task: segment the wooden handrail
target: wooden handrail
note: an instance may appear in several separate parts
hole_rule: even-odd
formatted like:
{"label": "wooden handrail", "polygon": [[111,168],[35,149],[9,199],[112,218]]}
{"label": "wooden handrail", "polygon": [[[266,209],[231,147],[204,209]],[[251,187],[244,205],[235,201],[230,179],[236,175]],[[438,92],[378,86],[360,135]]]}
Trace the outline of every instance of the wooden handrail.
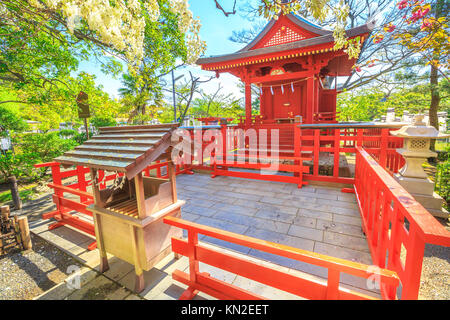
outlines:
{"label": "wooden handrail", "polygon": [[400,205],[405,209],[405,213],[410,223],[416,224],[425,242],[432,244],[446,246],[450,246],[450,232],[443,227],[420,203],[415,200],[413,196],[409,193],[375,160],[361,147],[357,147],[356,149],[372,168],[381,181],[384,183],[389,191]]}
{"label": "wooden handrail", "polygon": [[89,199],[93,199],[93,195],[87,192],[64,186],[52,183],[49,183],[48,186],[55,189],[55,190],[59,190],[63,192],[67,192],[76,195],[89,198]]}
{"label": "wooden handrail", "polygon": [[61,164],[57,162],[48,162],[46,163],[34,164],[34,167],[36,168],[49,167],[54,166],[58,166]]}
{"label": "wooden handrail", "polygon": [[312,264],[326,268],[336,270],[364,278],[368,278],[373,275],[380,276],[383,282],[390,285],[398,286],[399,282],[399,278],[395,272],[386,269],[374,270],[371,266],[343,259],[333,257],[272,242],[242,235],[227,231],[187,221],[179,218],[171,217],[166,217],[163,222],[171,225],[218,239],[237,244],[258,250],[296,260]]}

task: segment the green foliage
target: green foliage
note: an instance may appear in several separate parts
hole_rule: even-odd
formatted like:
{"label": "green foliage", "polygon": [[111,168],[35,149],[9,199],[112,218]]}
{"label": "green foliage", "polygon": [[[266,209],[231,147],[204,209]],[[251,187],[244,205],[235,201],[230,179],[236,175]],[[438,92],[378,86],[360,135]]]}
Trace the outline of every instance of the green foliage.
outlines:
{"label": "green foliage", "polygon": [[112,126],[116,126],[117,124],[116,120],[112,117],[107,115],[99,115],[90,119],[90,124],[96,128]]}
{"label": "green foliage", "polygon": [[72,139],[65,139],[60,137],[59,132],[51,132],[47,133],[30,133],[21,135],[17,139],[19,152],[23,154],[30,155],[38,162],[46,162],[53,161],[54,158],[73,148],[77,145],[76,141]]}
{"label": "green foliage", "polygon": [[[78,118],[78,107],[76,103],[76,95],[81,91],[88,93],[88,101],[92,118],[112,119],[118,116],[121,105],[118,101],[111,99],[107,93],[103,91],[103,87],[95,84],[95,76],[82,72],[76,77],[68,77],[64,80],[67,86],[61,85],[57,95],[53,95],[51,99],[37,104],[33,103],[21,104],[18,108],[24,118],[40,122],[39,129],[43,131],[47,131],[53,129],[58,129],[61,122],[70,122],[77,126],[83,125],[83,120]],[[29,87],[26,91],[16,91],[16,95],[22,100],[27,101],[32,97],[41,94],[41,89]],[[3,87],[7,88],[6,83]]]}
{"label": "green foliage", "polygon": [[339,121],[370,121],[375,119],[386,113],[388,106],[383,100],[385,94],[381,92],[375,89],[376,90],[368,90],[357,94],[354,92],[344,93],[338,96],[337,108],[337,112],[339,112]]}
{"label": "green foliage", "polygon": [[450,159],[449,155],[450,149],[450,145],[447,145],[445,154],[446,156],[446,160],[438,164],[436,168],[436,173],[435,180],[436,182],[435,187],[435,191],[441,196],[445,199],[447,205],[447,209],[450,209]]}
{"label": "green foliage", "polygon": [[26,122],[21,118],[19,114],[11,109],[6,107],[7,106],[0,105],[0,136],[6,136],[8,131],[12,131],[19,132],[24,131],[27,127]]}
{"label": "green foliage", "polygon": [[38,133],[27,133],[14,136],[15,148],[15,153],[8,151],[4,154],[0,155],[0,181],[6,181],[8,177],[13,175],[22,180],[31,181],[39,177],[46,170],[37,170],[32,166],[37,163],[50,162],[55,158],[67,151],[72,149],[81,142],[85,138],[83,134],[79,134],[73,130],[64,130],[60,132]]}
{"label": "green foliage", "polygon": [[228,97],[219,96],[212,100],[202,98],[198,98],[194,100],[192,108],[189,112],[192,116],[196,118],[201,117],[224,117],[237,119],[240,115],[241,116],[245,115],[245,111],[240,105],[238,100],[234,100],[233,97],[227,96]]}
{"label": "green foliage", "polygon": [[[394,108],[396,115],[400,117],[406,109],[410,114],[426,113],[430,106],[431,99],[429,85],[422,84],[410,86],[407,84],[403,86],[396,86],[396,90],[387,94],[381,87],[372,87],[365,89],[342,93],[338,95],[337,104],[337,111],[340,112],[339,121],[372,121],[386,114],[388,108]],[[449,96],[444,95],[448,90],[448,81],[443,80],[439,87],[442,97],[440,104],[440,110],[445,110],[450,108],[450,103]]]}
{"label": "green foliage", "polygon": [[12,151],[8,151],[4,154],[0,154],[0,182],[6,182],[9,176],[14,176],[19,179],[23,178],[31,180],[36,177],[36,173],[34,169],[33,164],[38,162],[35,154],[13,154]]}

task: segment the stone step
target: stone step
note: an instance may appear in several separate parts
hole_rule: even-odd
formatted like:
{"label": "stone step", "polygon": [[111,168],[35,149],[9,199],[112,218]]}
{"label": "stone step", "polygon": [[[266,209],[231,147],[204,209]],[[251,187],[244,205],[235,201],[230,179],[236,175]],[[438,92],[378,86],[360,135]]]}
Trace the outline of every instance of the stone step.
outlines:
{"label": "stone step", "polygon": [[415,199],[417,201],[422,204],[425,208],[430,209],[441,210],[442,207],[444,203],[444,199],[439,195],[437,193],[433,193],[433,195],[429,195],[417,194],[413,193],[415,194],[411,194]]}

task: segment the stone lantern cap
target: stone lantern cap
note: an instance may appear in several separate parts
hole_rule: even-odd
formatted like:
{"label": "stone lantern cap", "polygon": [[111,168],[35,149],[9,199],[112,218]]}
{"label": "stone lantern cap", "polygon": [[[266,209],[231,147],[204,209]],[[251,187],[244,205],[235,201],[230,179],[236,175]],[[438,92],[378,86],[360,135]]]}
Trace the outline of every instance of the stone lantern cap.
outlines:
{"label": "stone lantern cap", "polygon": [[427,126],[423,121],[424,115],[415,115],[412,125],[405,126],[400,129],[396,131],[391,132],[391,134],[398,137],[409,138],[419,138],[438,139],[442,139],[446,138],[450,136],[449,134],[444,134],[440,133],[437,129],[432,126]]}

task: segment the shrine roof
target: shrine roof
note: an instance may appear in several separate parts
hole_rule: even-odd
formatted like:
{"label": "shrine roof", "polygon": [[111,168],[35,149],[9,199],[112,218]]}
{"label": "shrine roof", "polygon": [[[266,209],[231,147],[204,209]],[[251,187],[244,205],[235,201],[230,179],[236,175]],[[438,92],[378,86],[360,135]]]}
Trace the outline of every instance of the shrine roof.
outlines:
{"label": "shrine roof", "polygon": [[[292,50],[313,47],[326,44],[332,44],[334,41],[333,32],[325,29],[303,18],[293,14],[281,16],[276,20],[272,19],[254,40],[240,50],[235,53],[199,58],[196,63],[200,65],[224,62],[229,61],[246,58],[250,58],[270,54]],[[346,36],[350,38],[365,34],[370,34],[376,23],[372,20],[365,24],[346,31]],[[280,36],[280,30],[285,30],[285,35]]]}
{"label": "shrine roof", "polygon": [[163,124],[159,125],[143,125],[135,126],[105,127],[99,128],[99,134],[93,137],[73,150],[67,152],[53,160],[65,165],[78,165],[96,169],[101,169],[111,171],[124,172],[129,179],[133,178],[136,174],[140,172],[154,161],[167,150],[171,143],[171,134],[178,126],[178,124]]}

